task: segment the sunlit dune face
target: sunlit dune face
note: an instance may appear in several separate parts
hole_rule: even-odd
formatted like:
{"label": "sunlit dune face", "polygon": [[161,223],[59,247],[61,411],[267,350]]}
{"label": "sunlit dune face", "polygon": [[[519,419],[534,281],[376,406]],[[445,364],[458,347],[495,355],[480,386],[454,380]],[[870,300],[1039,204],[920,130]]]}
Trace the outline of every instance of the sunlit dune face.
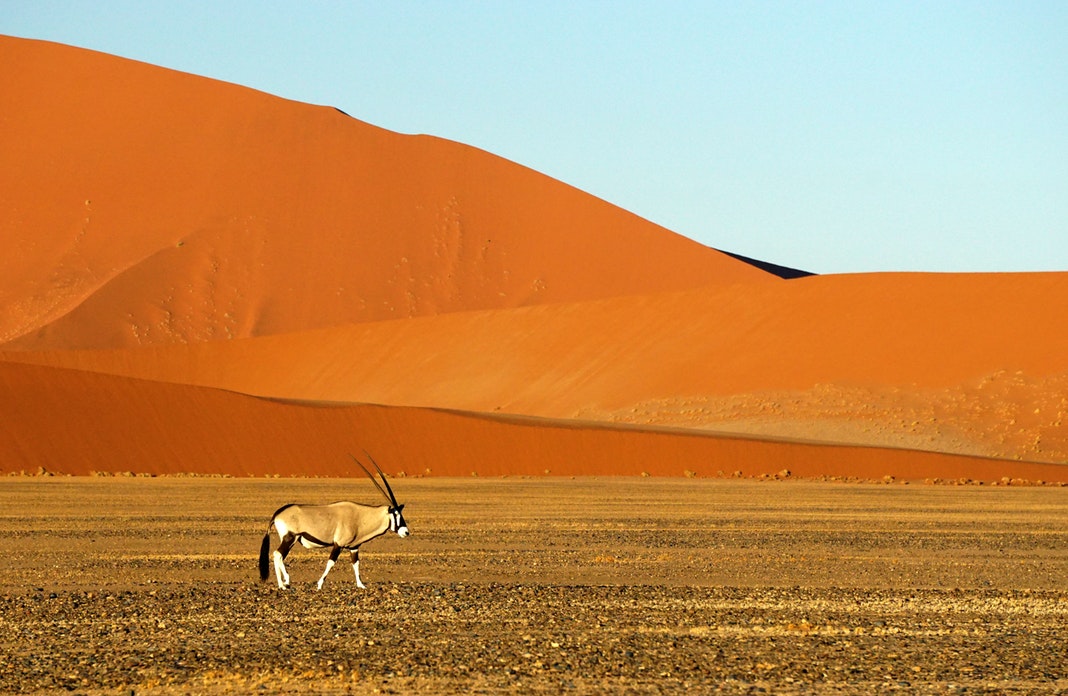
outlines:
{"label": "sunlit dune face", "polygon": [[527,168],[460,143],[392,133],[328,109],[289,101],[248,89],[78,49],[0,36],[0,102],[6,105],[0,155],[0,332],[0,473],[56,468],[64,473],[119,472],[355,476],[344,452],[364,448],[416,476],[508,475],[801,476],[1063,480],[1068,450],[1068,274],[862,274],[782,280]]}
{"label": "sunlit dune face", "polygon": [[25,107],[5,110],[0,187],[18,211],[0,218],[4,240],[20,253],[0,257],[0,294],[15,311],[0,316],[0,342],[23,349],[124,347],[223,340],[378,320],[558,302],[772,278],[767,273],[663,229],[621,209],[529,169],[468,146],[431,137],[399,135],[346,116],[333,109],[294,102],[236,86],[84,50],[0,36],[0,56],[10,76],[0,87],[3,103]]}

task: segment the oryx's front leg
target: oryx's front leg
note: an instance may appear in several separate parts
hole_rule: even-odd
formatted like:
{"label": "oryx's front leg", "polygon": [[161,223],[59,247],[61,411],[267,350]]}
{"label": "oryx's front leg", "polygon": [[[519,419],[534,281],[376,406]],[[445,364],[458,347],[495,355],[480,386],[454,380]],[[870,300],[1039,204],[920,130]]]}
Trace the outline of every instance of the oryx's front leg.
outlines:
{"label": "oryx's front leg", "polygon": [[277,583],[280,589],[287,589],[290,585],[290,579],[287,571],[284,565],[284,559],[288,554],[296,538],[293,534],[287,533],[282,537],[280,545],[274,552],[273,557]]}
{"label": "oryx's front leg", "polygon": [[366,587],[361,580],[359,570],[359,548],[351,550],[351,559],[356,581],[358,587],[362,589]]}
{"label": "oryx's front leg", "polygon": [[324,572],[318,582],[317,589],[321,590],[324,582],[328,574],[337,561],[341,551],[341,547],[335,546],[331,549],[331,553]]}

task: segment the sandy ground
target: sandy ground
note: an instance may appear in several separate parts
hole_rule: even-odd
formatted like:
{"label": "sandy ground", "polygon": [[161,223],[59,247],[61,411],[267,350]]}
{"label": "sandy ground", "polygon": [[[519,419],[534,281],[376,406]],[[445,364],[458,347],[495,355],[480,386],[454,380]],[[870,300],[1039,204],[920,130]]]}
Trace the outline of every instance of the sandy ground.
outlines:
{"label": "sandy ground", "polygon": [[268,517],[282,502],[348,499],[376,502],[367,480],[9,478],[0,480],[0,530],[6,541],[0,589],[0,692],[155,693],[427,692],[444,693],[760,693],[1063,693],[1068,690],[1068,491],[1062,488],[967,487],[680,479],[407,479],[394,482],[414,534],[407,539],[381,538],[365,546],[361,571],[368,588],[358,591],[347,563],[335,568],[320,593],[313,587],[326,562],[325,553],[298,549],[289,558],[294,588],[285,594],[258,580],[255,557]]}

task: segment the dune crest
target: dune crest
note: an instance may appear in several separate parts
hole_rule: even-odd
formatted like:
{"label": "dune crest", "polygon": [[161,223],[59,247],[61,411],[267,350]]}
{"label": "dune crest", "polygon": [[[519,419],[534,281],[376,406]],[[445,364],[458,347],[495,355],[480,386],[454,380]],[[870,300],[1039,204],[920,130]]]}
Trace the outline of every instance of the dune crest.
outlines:
{"label": "dune crest", "polygon": [[774,276],[680,236],[553,179],[470,146],[427,136],[404,136],[364,123],[334,110],[290,101],[245,88],[84,50],[0,36],[0,56],[8,76],[0,86],[5,128],[0,129],[0,235],[17,251],[0,259],[0,338],[8,349],[105,348],[247,337],[366,321],[679,289],[711,283],[768,280]]}
{"label": "dune crest", "polygon": [[705,247],[545,175],[466,145],[427,136],[400,135],[321,107],[99,53],[37,41],[0,36],[0,58],[8,76],[0,85],[0,235],[7,251],[0,260],[0,470],[126,470],[150,472],[347,474],[345,451],[364,448],[415,472],[454,473],[715,475],[717,471],[901,478],[1015,477],[1067,481],[1068,274],[876,274],[813,276]]}

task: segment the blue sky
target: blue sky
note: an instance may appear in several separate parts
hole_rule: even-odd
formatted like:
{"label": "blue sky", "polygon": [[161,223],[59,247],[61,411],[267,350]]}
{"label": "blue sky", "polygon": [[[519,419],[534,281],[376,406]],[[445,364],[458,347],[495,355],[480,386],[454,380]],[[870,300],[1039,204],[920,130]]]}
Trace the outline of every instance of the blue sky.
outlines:
{"label": "blue sky", "polygon": [[709,246],[816,272],[1068,270],[1068,2],[671,2],[519,1],[469,2],[61,2],[0,0],[0,33],[77,45],[245,85],[300,101],[336,106],[355,117],[398,132],[434,134],[481,148],[546,173]]}

